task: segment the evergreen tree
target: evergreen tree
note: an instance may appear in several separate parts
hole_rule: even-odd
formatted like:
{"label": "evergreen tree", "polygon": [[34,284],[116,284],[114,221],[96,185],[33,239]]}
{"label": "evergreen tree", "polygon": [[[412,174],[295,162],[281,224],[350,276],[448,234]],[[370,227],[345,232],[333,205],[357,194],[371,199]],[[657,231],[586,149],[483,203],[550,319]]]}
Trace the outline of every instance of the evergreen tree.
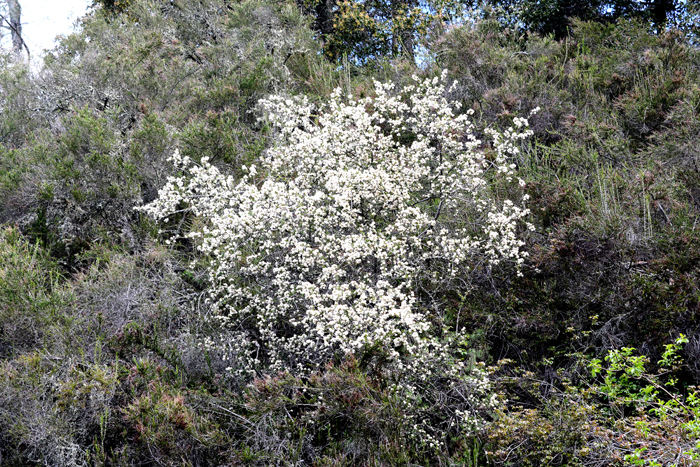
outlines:
{"label": "evergreen tree", "polygon": [[374,0],[363,1],[351,0],[297,0],[297,4],[308,14],[314,17],[314,28],[321,37],[326,55],[332,60],[336,60],[344,56],[361,63],[380,56],[392,56],[403,55],[413,59],[417,47],[427,36],[432,27],[449,21],[463,7],[459,0]]}
{"label": "evergreen tree", "polygon": [[630,0],[494,0],[489,3],[514,14],[526,30],[545,35],[552,34],[558,39],[566,36],[573,18],[578,18],[584,20],[606,22],[615,21],[621,18],[636,18],[646,22],[656,31],[660,31],[664,29],[670,19],[675,18],[688,17],[687,13],[693,8],[693,2],[681,2],[677,0],[648,0],[644,1]]}

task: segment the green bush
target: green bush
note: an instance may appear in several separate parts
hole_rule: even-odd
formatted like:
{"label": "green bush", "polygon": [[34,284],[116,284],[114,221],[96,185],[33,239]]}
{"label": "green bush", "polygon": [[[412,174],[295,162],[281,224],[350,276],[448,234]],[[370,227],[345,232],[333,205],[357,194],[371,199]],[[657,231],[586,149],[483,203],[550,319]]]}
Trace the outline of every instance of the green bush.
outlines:
{"label": "green bush", "polygon": [[[206,413],[201,406],[197,407],[198,398],[189,396],[187,391],[172,384],[177,382],[166,368],[147,359],[135,359],[132,365],[128,365],[125,380],[127,387],[131,391],[128,404],[120,409],[126,425],[127,437],[133,437],[135,444],[128,443],[128,447],[134,457],[132,462],[139,458],[143,461],[156,463],[160,465],[193,465],[221,461],[221,454],[229,440],[225,432]],[[141,445],[146,449],[137,449]]]}
{"label": "green bush", "polygon": [[16,228],[5,228],[0,231],[0,358],[11,357],[28,350],[41,347],[51,327],[60,321],[60,311],[67,298],[60,286],[61,279],[54,265],[39,246],[31,246]]}
{"label": "green bush", "polygon": [[481,459],[483,455],[479,440],[484,424],[475,429],[463,423],[464,411],[476,409],[469,403],[479,390],[465,381],[456,381],[450,378],[433,378],[415,385],[394,381],[394,376],[382,368],[381,360],[370,366],[351,358],[339,364],[331,365],[303,379],[285,373],[255,380],[245,392],[246,421],[242,448],[233,457],[253,465],[270,465],[277,462],[343,466],[358,465],[375,466],[430,465]]}
{"label": "green bush", "polygon": [[697,428],[700,407],[696,387],[682,387],[679,379],[685,368],[680,351],[689,340],[682,335],[673,342],[665,345],[659,361],[652,366],[648,357],[637,354],[634,348],[614,349],[606,352],[603,360],[572,354],[574,361],[568,372],[561,370],[543,381],[532,372],[524,372],[513,368],[500,380],[505,384],[503,389],[508,396],[513,396],[511,408],[499,410],[488,434],[488,453],[494,464],[508,466],[573,465],[582,466],[594,464],[605,465],[695,465],[700,457],[700,433]]}
{"label": "green bush", "polygon": [[73,466],[83,464],[95,440],[100,440],[101,426],[107,423],[104,414],[109,412],[117,387],[117,381],[114,367],[96,364],[75,366],[66,356],[60,357],[44,352],[32,352],[1,363],[0,370],[0,434],[7,442],[0,447],[0,454],[9,464],[24,465],[33,464]]}

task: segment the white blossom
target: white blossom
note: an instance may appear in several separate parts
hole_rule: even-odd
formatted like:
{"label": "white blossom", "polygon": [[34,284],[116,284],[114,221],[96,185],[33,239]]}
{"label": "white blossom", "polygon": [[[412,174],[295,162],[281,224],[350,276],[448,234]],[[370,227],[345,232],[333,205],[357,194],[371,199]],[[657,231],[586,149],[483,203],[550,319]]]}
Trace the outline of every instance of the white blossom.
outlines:
{"label": "white blossom", "polygon": [[[226,176],[204,158],[199,165],[176,152],[171,159],[185,175],[171,178],[155,202],[140,208],[157,219],[172,216],[183,203],[204,221],[202,228],[187,234],[196,239],[199,250],[210,257],[210,302],[222,323],[240,332],[241,339],[256,339],[256,349],[274,369],[309,368],[337,354],[358,353],[369,346],[380,345],[398,362],[402,356],[439,352],[441,347],[430,338],[425,299],[419,297],[417,283],[455,280],[476,262],[498,263],[505,260],[517,267],[527,258],[518,231],[529,211],[521,200],[499,199],[491,188],[496,180],[513,181],[516,167],[512,163],[518,141],[530,135],[526,118],[515,118],[513,127],[502,133],[487,129],[496,156],[487,156],[485,145],[474,136],[469,112],[457,116],[458,105],[446,102],[443,79],[426,80],[395,92],[392,84],[376,83],[376,98],[355,100],[334,92],[326,109],[316,109],[304,98],[273,96],[259,103],[280,139],[239,181]],[[236,348],[252,347],[239,343]]]}

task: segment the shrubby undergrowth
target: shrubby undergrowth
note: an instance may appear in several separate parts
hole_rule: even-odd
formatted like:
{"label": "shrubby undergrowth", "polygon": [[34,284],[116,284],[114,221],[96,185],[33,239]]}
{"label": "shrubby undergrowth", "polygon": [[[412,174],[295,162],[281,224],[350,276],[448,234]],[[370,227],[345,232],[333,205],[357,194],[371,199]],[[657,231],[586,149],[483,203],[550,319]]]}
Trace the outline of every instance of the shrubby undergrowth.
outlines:
{"label": "shrubby undergrowth", "polygon": [[[698,464],[697,385],[700,380],[700,243],[697,236],[700,187],[697,158],[700,54],[677,31],[652,32],[640,22],[596,23],[573,21],[562,41],[506,29],[490,18],[450,29],[427,45],[422,69],[401,58],[372,57],[364,67],[327,62],[303,12],[285,2],[173,1],[131,0],[122,14],[95,8],[48,56],[39,74],[7,55],[0,64],[0,465],[360,465],[364,466],[451,465],[557,466],[690,465]],[[133,207],[151,204],[149,210],[163,216],[158,223]]]}

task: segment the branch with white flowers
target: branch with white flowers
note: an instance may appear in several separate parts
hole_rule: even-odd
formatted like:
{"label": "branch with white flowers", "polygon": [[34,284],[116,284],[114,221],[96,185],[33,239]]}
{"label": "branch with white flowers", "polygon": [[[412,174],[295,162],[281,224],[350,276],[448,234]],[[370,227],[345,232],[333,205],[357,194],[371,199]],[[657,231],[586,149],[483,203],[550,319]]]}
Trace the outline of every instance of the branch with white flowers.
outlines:
{"label": "branch with white flowers", "polygon": [[200,251],[210,257],[210,300],[223,324],[240,330],[241,342],[253,339],[257,357],[235,363],[231,370],[248,371],[263,359],[270,369],[310,369],[339,354],[357,354],[369,347],[381,346],[400,367],[406,356],[426,355],[440,350],[440,346],[429,334],[430,323],[424,310],[431,308],[417,292],[416,281],[434,280],[435,284],[463,277],[474,263],[511,261],[517,269],[527,256],[517,232],[528,227],[526,197],[500,200],[491,188],[495,182],[515,184],[515,166],[510,162],[520,140],[530,135],[526,119],[516,119],[513,127],[504,133],[488,130],[496,157],[486,157],[482,142],[475,138],[469,112],[457,115],[459,105],[446,101],[444,78],[417,82],[396,93],[392,85],[376,83],[376,97],[357,100],[336,90],[326,108],[319,112],[303,98],[270,97],[259,104],[267,119],[278,131],[279,142],[240,180],[227,177],[205,159],[198,165],[177,153],[172,158],[185,175],[171,178],[154,202],[140,209],[158,219],[167,218],[185,203],[194,214],[205,221],[202,228],[187,235],[197,239]]}

